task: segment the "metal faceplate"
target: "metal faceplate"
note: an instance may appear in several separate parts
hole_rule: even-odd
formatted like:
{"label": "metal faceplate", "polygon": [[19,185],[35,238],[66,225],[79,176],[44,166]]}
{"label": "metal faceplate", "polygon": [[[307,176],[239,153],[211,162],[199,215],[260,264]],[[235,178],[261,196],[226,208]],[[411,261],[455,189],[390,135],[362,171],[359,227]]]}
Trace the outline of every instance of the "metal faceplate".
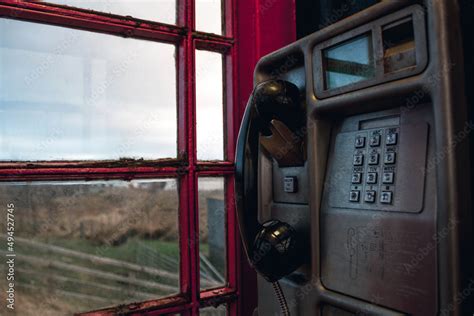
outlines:
{"label": "metal faceplate", "polygon": [[[343,121],[334,130],[338,131],[333,137],[329,154],[321,217],[321,283],[329,289],[414,315],[434,315],[436,311],[437,292],[436,249],[436,232],[435,173],[426,167],[426,161],[433,159],[433,139],[429,142],[428,133],[431,123],[430,104],[399,114],[395,111],[391,111],[351,117]],[[370,136],[383,136],[380,142],[370,142]],[[361,164],[352,157],[362,154],[363,160]],[[388,153],[397,153],[394,160],[387,160]],[[375,128],[362,129],[368,121]],[[380,158],[370,160],[369,155],[379,154]],[[365,144],[355,141],[360,137],[365,137]],[[362,174],[361,179],[353,179],[353,174]],[[351,198],[354,192],[358,193],[358,200]],[[396,141],[387,133],[395,133]],[[394,117],[399,124],[393,125]],[[389,194],[389,200],[383,194]]]}

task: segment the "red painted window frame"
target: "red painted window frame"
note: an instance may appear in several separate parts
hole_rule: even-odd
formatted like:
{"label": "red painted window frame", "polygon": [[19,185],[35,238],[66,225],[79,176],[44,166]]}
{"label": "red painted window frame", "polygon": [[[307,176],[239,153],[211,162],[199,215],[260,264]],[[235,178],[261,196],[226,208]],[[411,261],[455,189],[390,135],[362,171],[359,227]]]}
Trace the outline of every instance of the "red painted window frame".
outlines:
{"label": "red painted window frame", "polygon": [[[155,41],[173,44],[177,46],[178,155],[177,159],[171,159],[140,162],[132,161],[92,162],[50,162],[33,164],[15,163],[0,163],[0,181],[37,180],[121,179],[126,180],[171,177],[179,178],[180,201],[179,212],[181,265],[180,270],[180,295],[120,307],[120,312],[125,315],[162,315],[177,313],[187,316],[199,314],[199,308],[226,303],[229,316],[250,315],[256,305],[257,290],[255,273],[250,269],[242,252],[236,220],[233,183],[234,169],[234,150],[240,121],[253,85],[253,69],[260,57],[295,40],[295,0],[276,1],[272,0],[224,0],[224,20],[226,33],[222,36],[195,31],[194,0],[177,0],[178,26],[129,18],[125,19],[120,16],[35,2],[27,2],[16,0],[0,0],[0,18],[10,18]],[[200,291],[199,280],[199,253],[197,184],[198,176],[222,176],[226,178],[227,236],[227,286],[212,290]],[[199,162],[196,156],[196,102],[194,73],[195,72],[195,48],[223,53],[225,118],[225,161]],[[88,314],[93,315],[115,314],[119,309],[111,308]]]}

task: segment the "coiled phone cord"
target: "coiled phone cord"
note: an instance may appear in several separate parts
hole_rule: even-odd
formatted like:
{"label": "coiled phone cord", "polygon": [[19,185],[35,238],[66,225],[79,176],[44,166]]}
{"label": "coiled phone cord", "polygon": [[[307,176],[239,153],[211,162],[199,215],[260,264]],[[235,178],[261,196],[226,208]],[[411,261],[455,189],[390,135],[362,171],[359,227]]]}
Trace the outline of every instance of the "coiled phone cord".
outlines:
{"label": "coiled phone cord", "polygon": [[290,314],[288,306],[283,292],[279,282],[277,281],[275,282],[273,282],[272,285],[276,295],[282,311],[282,315],[285,316],[290,316]]}

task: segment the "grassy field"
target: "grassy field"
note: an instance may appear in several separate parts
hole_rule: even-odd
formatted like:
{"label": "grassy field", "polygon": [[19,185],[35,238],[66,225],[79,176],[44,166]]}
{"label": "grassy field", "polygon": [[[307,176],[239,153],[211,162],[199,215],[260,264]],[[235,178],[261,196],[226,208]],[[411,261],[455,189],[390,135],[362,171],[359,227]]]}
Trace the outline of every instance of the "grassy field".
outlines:
{"label": "grassy field", "polygon": [[[133,183],[99,183],[89,182],[61,184],[47,183],[33,185],[25,184],[0,186],[0,202],[15,204],[15,223],[17,240],[14,248],[17,254],[15,284],[17,292],[16,316],[66,315],[117,305],[167,296],[178,292],[179,285],[178,202],[177,189],[172,180]],[[221,190],[200,191],[200,252],[205,256],[209,256],[207,217],[207,198],[223,195]],[[215,283],[208,269],[202,280],[208,287]],[[0,283],[0,299],[5,300],[5,282]],[[5,227],[1,224],[0,233],[5,237]],[[5,314],[4,303],[0,308],[0,315]]]}
{"label": "grassy field", "polygon": [[50,244],[59,246],[90,254],[96,254],[100,251],[101,256],[127,261],[144,264],[147,262],[143,262],[141,256],[144,254],[137,252],[141,248],[145,247],[159,254],[168,256],[178,261],[179,259],[179,246],[177,242],[164,241],[158,240],[151,240],[135,238],[130,238],[124,243],[117,246],[98,246],[89,240],[79,239],[65,239],[43,240]]}

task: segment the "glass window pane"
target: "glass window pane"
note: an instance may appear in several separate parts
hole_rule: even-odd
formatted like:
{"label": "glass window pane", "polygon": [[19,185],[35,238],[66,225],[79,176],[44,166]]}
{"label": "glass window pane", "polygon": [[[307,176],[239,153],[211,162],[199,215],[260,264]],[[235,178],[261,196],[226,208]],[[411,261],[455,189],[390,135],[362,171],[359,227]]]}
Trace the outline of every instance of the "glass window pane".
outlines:
{"label": "glass window pane", "polygon": [[207,51],[196,50],[196,92],[197,148],[197,156],[199,160],[224,160],[224,121],[223,80],[223,67],[221,54]]}
{"label": "glass window pane", "polygon": [[226,306],[225,305],[221,305],[216,308],[214,307],[207,307],[200,310],[199,315],[202,316],[224,316],[228,315]]}
{"label": "glass window pane", "polygon": [[109,13],[126,16],[132,16],[136,18],[172,24],[176,24],[176,0],[95,0],[48,0],[44,2],[65,5],[81,8],[89,9],[101,12]]}
{"label": "glass window pane", "polygon": [[[15,311],[17,315],[29,316],[40,315],[67,315],[117,305],[158,298],[179,292],[178,192],[176,179],[125,181],[0,183],[0,204],[7,206],[0,209],[2,219],[6,219],[9,208],[14,216],[14,230],[15,276],[14,285],[16,296]],[[5,241],[6,225],[0,225],[1,241]],[[10,250],[3,246],[0,253],[4,258]],[[5,294],[6,282],[0,282],[0,290]]]}
{"label": "glass window pane", "polygon": [[196,30],[221,35],[223,27],[222,26],[222,0],[196,0],[195,6],[196,16]]}
{"label": "glass window pane", "polygon": [[57,160],[99,160],[125,158],[137,158],[152,159],[177,157],[177,131],[175,46],[161,43],[120,37],[41,24],[0,19],[0,160],[6,161]]}
{"label": "glass window pane", "polygon": [[200,243],[199,247],[200,251],[200,281],[201,289],[206,289],[218,287],[226,284],[226,220],[224,178],[199,178],[198,184],[199,192],[199,229]]}
{"label": "glass window pane", "polygon": [[326,89],[332,89],[341,87],[368,79],[373,78],[375,74],[375,69],[372,45],[372,38],[370,34],[366,34],[333,47],[327,49],[323,51],[323,55],[325,68],[325,79]]}

